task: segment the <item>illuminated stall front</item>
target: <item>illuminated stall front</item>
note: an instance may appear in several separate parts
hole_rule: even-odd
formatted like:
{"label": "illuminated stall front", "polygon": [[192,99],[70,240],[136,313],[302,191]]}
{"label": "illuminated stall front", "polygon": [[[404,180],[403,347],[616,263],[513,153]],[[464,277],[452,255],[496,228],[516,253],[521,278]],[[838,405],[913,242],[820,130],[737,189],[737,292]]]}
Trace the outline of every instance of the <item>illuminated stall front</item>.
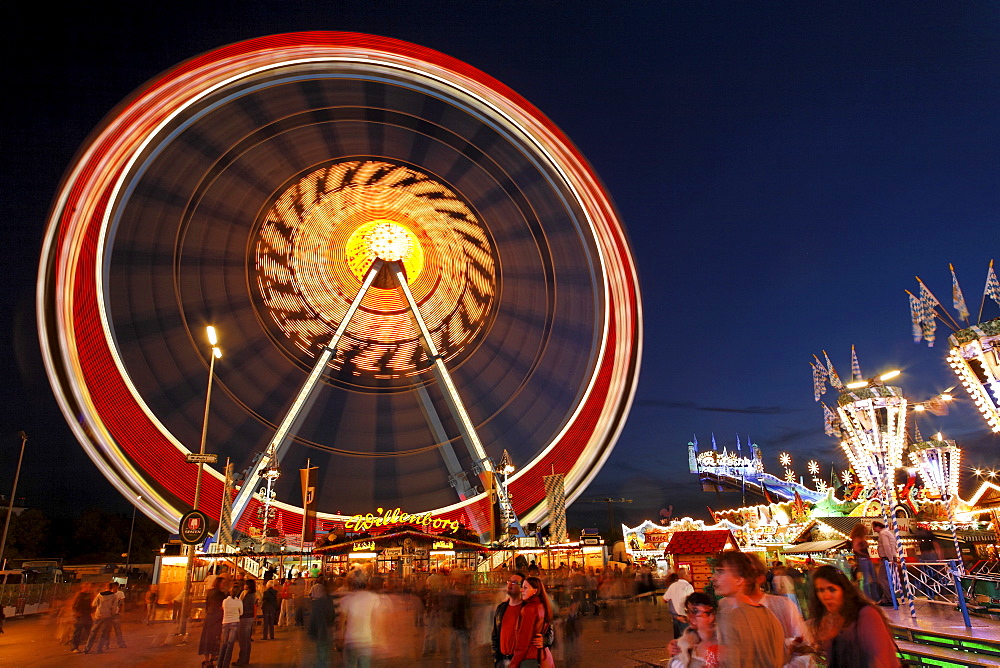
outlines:
{"label": "illuminated stall front", "polygon": [[415,573],[427,573],[434,569],[441,570],[474,570],[478,564],[482,553],[488,551],[486,547],[478,543],[446,535],[425,533],[416,527],[401,527],[395,531],[379,534],[362,535],[343,541],[327,543],[315,549],[314,554],[322,556],[324,573],[336,573],[349,570],[353,564],[373,565],[375,572],[406,576]]}
{"label": "illuminated stall front", "polygon": [[474,570],[481,560],[481,554],[490,550],[477,541],[474,533],[457,521],[428,513],[410,514],[398,508],[386,511],[378,507],[377,512],[353,516],[342,522],[327,523],[324,527],[330,532],[317,541],[314,554],[322,556],[324,572],[348,571],[352,564],[372,565],[376,572],[391,573],[404,576],[439,569]]}
{"label": "illuminated stall front", "polygon": [[622,525],[626,553],[633,563],[646,563],[658,571],[665,571],[668,567],[668,563],[664,555],[664,548],[669,541],[673,532],[666,527],[648,520],[633,528]]}

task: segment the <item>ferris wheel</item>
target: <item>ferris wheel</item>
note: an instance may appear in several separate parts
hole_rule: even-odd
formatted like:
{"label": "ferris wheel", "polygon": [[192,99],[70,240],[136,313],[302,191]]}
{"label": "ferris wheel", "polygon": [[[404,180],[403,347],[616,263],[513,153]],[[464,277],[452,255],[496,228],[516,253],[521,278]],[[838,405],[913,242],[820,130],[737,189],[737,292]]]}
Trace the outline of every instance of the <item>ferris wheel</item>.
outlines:
{"label": "ferris wheel", "polygon": [[[249,475],[241,493],[251,492],[262,461],[291,472],[309,462],[319,470],[317,493],[321,518],[400,507],[480,523],[490,500],[476,480],[508,451],[518,468],[509,480],[510,502],[522,520],[542,519],[543,476],[563,472],[569,502],[583,491],[613,449],[634,395],[641,351],[641,314],[635,266],[617,213],[591,167],[555,125],[515,92],[461,61],[405,42],[368,35],[324,32],[276,35],[227,46],[182,63],[144,86],[113,111],[82,148],[57,194],[45,237],[38,284],[38,317],[47,372],[65,417],[92,460],[123,494],[144,496],[143,511],[168,528],[192,505],[199,469],[185,461],[202,439],[220,461],[201,476],[201,510],[220,518],[225,459]],[[277,521],[291,527],[302,521],[297,475],[284,475],[274,485]],[[221,359],[203,339],[207,324],[218,332]],[[260,508],[241,515],[240,530],[256,523]],[[258,500],[244,494],[244,507],[253,510]],[[206,378],[215,392],[206,403]]]}

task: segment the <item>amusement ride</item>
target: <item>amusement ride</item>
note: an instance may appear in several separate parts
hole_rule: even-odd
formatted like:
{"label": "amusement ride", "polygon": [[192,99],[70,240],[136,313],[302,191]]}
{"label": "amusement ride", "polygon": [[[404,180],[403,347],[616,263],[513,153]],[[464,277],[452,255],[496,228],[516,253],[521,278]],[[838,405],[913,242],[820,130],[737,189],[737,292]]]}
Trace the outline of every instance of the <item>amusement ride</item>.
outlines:
{"label": "amusement ride", "polygon": [[[171,531],[194,505],[205,514],[217,541],[313,542],[304,530],[307,506],[316,507],[320,532],[365,514],[460,525],[485,542],[525,535],[522,524],[543,521],[547,489],[564,504],[576,498],[602,466],[620,433],[636,389],[643,330],[636,270],[618,213],[590,166],[565,135],[530,103],[492,77],[446,55],[402,41],[353,33],[315,32],[269,36],[219,48],[177,65],[139,89],[106,118],[81,149],[56,195],[44,242],[37,293],[40,334],[45,366],[64,416],[91,459],[125,496],[142,498],[141,510]],[[295,469],[314,471],[315,480],[301,496]],[[226,349],[202,343],[205,326],[212,326]]]}

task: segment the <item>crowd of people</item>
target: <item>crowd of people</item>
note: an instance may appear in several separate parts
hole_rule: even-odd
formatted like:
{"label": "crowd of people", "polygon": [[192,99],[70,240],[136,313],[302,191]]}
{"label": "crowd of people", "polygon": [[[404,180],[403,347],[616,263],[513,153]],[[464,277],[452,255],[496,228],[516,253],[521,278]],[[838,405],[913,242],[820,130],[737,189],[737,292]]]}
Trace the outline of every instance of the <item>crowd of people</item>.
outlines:
{"label": "crowd of people", "polygon": [[833,565],[815,566],[797,574],[806,584],[808,599],[804,617],[787,568],[779,563],[766,572],[763,562],[749,554],[733,551],[720,553],[715,560],[711,593],[692,591],[681,599],[685,574],[669,586],[664,596],[674,618],[677,632],[669,647],[671,668],[702,668],[729,667],[762,668],[826,666],[830,668],[894,668],[900,665],[895,644],[887,620],[875,601],[865,595],[848,574]]}
{"label": "crowd of people", "polygon": [[[716,555],[711,586],[697,592],[686,569],[655,583],[649,567],[584,568],[575,564],[544,572],[535,566],[505,572],[503,580],[444,570],[400,578],[358,565],[340,573],[306,571],[278,579],[272,569],[260,579],[226,571],[211,576],[196,609],[201,623],[197,649],[206,668],[250,665],[253,643],[274,640],[276,628],[299,627],[302,641],[310,642],[316,665],[368,666],[381,661],[401,665],[409,658],[441,659],[459,666],[544,667],[586,665],[579,641],[585,626],[597,624],[610,633],[640,631],[655,620],[670,619],[674,639],[664,651],[672,668],[731,666],[898,666],[895,644],[878,604],[878,576],[858,559],[853,570],[826,566],[794,569],[776,562],[768,569],[758,557],[732,550]],[[126,594],[112,581],[98,588],[85,583],[66,605],[72,620],[64,639],[73,652],[100,653],[110,649],[113,641],[125,648],[120,621]],[[149,625],[161,603],[155,584],[143,593],[131,591],[130,607]]]}

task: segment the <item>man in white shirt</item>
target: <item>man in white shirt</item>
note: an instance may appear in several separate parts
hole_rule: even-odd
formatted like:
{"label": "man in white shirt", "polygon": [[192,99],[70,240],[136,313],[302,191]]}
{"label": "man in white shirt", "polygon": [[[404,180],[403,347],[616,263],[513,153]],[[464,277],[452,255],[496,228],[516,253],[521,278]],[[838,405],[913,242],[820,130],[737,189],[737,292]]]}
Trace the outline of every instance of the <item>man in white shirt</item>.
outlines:
{"label": "man in white shirt", "polygon": [[350,580],[351,592],[342,598],[339,605],[343,627],[343,641],[345,665],[364,667],[370,666],[374,648],[373,627],[380,602],[380,597],[367,589],[367,583],[359,579]]}
{"label": "man in white shirt", "polygon": [[689,571],[682,567],[677,573],[678,579],[668,586],[663,596],[663,600],[668,606],[673,622],[674,638],[680,638],[687,625],[686,610],[685,603],[688,596],[694,591],[690,581]]}
{"label": "man in white shirt", "polygon": [[872,523],[872,527],[877,533],[877,551],[880,563],[876,570],[877,578],[881,592],[878,604],[882,606],[892,606],[895,592],[890,584],[888,569],[892,568],[893,580],[898,573],[896,569],[898,562],[898,554],[895,536],[881,521],[877,520]]}
{"label": "man in white shirt", "polygon": [[[785,639],[786,653],[790,654],[798,646],[802,644],[805,633],[805,623],[798,605],[787,597],[765,593],[762,587],[766,576],[762,574],[758,576],[756,587],[747,595],[750,602],[764,606],[776,617],[781,625]],[[790,657],[784,667],[788,668],[805,668],[816,665],[810,655],[801,654]]]}

